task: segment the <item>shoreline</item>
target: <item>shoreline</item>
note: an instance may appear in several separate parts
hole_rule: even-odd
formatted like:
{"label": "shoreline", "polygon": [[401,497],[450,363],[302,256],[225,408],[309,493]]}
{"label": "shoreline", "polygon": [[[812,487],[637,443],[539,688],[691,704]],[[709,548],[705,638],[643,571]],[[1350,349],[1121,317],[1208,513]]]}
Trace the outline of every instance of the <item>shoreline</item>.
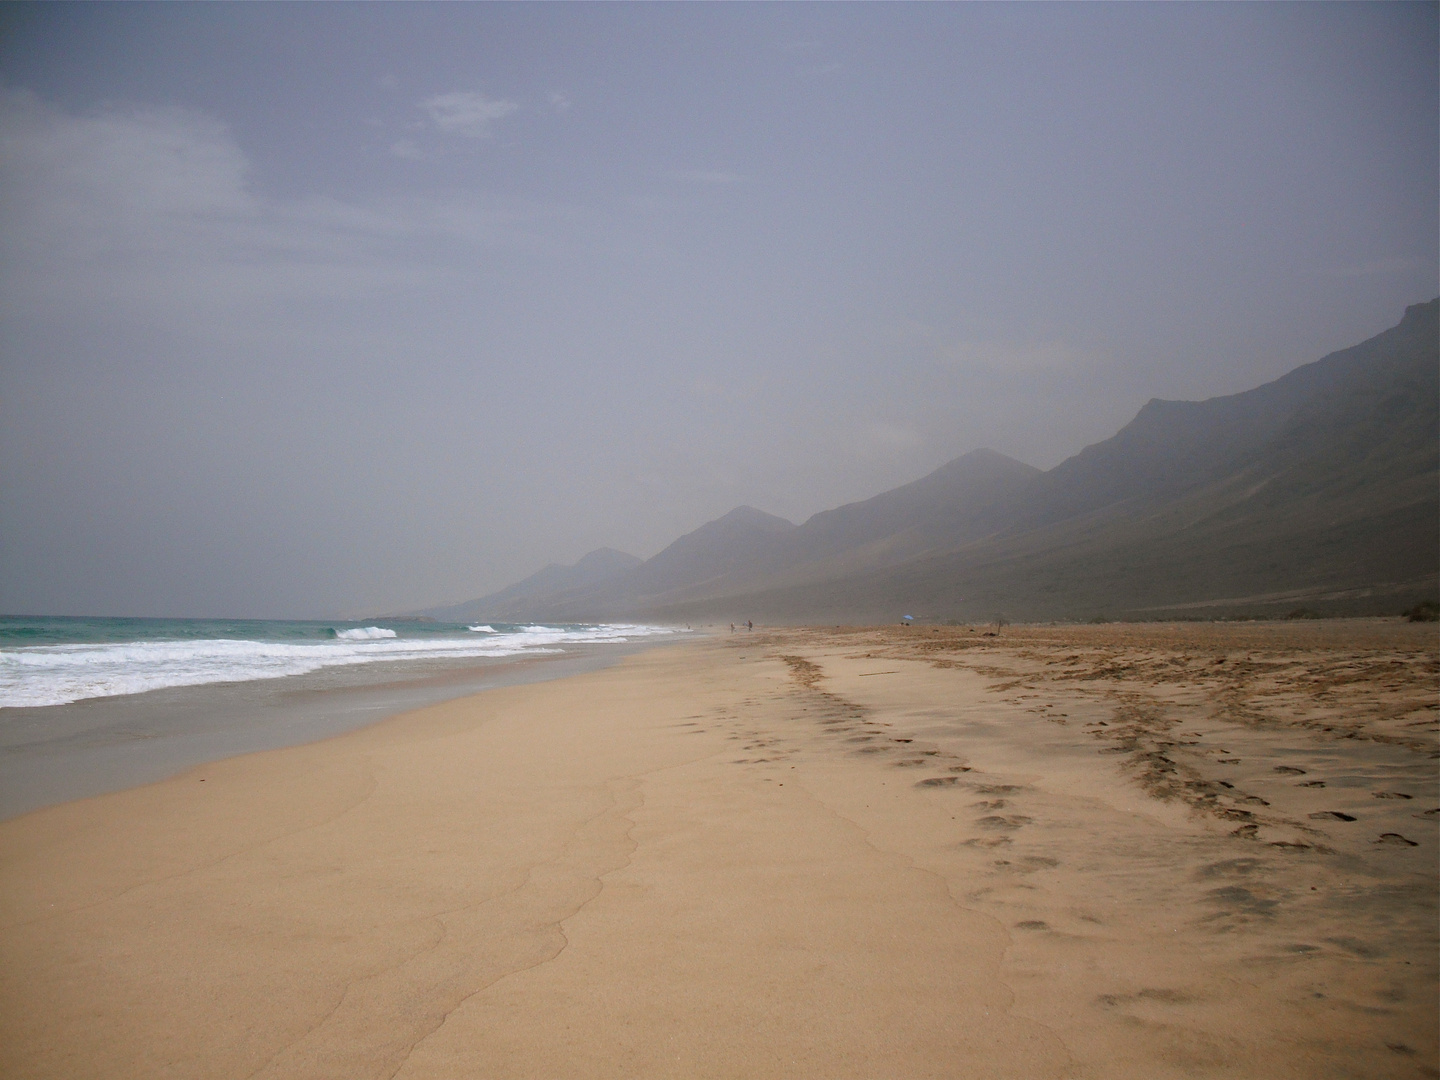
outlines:
{"label": "shoreline", "polygon": [[160,781],[188,768],[234,756],[321,740],[410,711],[503,686],[545,681],[602,668],[638,651],[677,643],[667,639],[569,646],[565,652],[486,658],[412,660],[330,667],[302,675],[168,688],[49,706],[0,709],[0,822],[49,806]]}
{"label": "shoreline", "polygon": [[1170,1078],[1426,1077],[1436,1075],[1437,697],[1440,663],[1434,629],[1370,623],[1319,638],[1303,628],[1170,626],[1008,627],[1000,640],[953,628],[771,629],[644,650],[602,670],[450,700],[317,742],[217,761],[156,784],[47,808],[0,824],[0,1072],[22,1078],[560,1076]]}

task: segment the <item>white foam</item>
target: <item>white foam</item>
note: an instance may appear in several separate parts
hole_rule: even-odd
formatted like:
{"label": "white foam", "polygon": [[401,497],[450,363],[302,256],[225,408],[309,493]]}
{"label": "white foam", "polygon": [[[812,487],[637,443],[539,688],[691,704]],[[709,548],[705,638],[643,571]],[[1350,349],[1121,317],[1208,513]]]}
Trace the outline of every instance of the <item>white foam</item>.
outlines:
{"label": "white foam", "polygon": [[335,639],[305,642],[221,639],[40,646],[0,651],[0,707],[35,707],[65,704],[89,698],[139,693],[164,688],[287,677],[335,666],[409,660],[493,657],[512,655],[563,652],[565,644],[614,643],[677,632],[669,628],[649,626],[603,626],[576,628],[533,626],[475,636],[399,638],[395,631],[371,627],[355,633],[340,631]]}
{"label": "white foam", "polygon": [[373,640],[397,638],[397,633],[393,629],[389,629],[371,626],[372,627],[355,628],[336,631],[336,638],[343,640]]}
{"label": "white foam", "polygon": [[471,632],[488,633],[498,633],[493,627],[487,624],[482,625],[467,626],[467,630]]}

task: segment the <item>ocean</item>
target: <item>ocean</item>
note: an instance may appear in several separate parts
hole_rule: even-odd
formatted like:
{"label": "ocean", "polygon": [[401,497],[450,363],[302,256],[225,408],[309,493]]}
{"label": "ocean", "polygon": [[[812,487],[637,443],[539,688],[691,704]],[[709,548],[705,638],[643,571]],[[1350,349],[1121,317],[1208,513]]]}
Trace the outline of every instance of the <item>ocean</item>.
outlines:
{"label": "ocean", "polygon": [[159,780],[206,761],[325,738],[402,712],[503,685],[544,680],[593,670],[643,648],[685,639],[687,631],[663,626],[596,624],[449,624],[395,619],[360,622],[36,617],[0,617],[0,820],[51,804]]}
{"label": "ocean", "polygon": [[343,666],[534,655],[564,651],[569,646],[623,643],[676,633],[673,628],[635,625],[576,625],[452,624],[403,620],[360,622],[38,617],[0,617],[0,708],[35,708],[175,687],[282,678]]}

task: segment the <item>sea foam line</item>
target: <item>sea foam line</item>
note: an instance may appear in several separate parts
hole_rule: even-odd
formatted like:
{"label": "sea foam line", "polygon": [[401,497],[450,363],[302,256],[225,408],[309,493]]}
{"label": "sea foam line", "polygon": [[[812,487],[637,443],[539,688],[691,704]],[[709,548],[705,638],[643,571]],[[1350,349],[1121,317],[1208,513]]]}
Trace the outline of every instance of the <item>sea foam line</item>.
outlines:
{"label": "sea foam line", "polygon": [[335,632],[337,640],[369,640],[392,639],[397,637],[397,633],[392,629],[370,626],[368,627],[354,628],[339,630]]}
{"label": "sea foam line", "polygon": [[336,666],[424,659],[458,659],[561,652],[566,644],[613,643],[676,632],[664,627],[612,626],[569,628],[530,626],[510,633],[448,638],[399,638],[395,631],[377,627],[357,628],[357,634],[339,630],[332,641],[288,642],[241,639],[215,639],[36,646],[0,651],[0,707],[44,707],[100,697],[139,693],[163,688],[288,677]]}

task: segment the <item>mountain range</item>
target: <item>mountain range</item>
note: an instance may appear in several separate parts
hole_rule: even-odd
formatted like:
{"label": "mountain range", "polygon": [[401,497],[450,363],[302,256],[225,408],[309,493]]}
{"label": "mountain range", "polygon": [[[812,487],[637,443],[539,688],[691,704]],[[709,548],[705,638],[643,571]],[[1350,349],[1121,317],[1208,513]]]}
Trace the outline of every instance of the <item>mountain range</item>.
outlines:
{"label": "mountain range", "polygon": [[937,621],[1029,620],[1395,613],[1440,591],[1440,336],[1440,299],[1408,308],[1398,326],[1254,389],[1200,402],[1152,400],[1119,432],[1045,472],[990,450],[973,451],[904,486],[816,515],[798,525],[744,505],[682,537],[648,560],[601,548],[569,567],[552,565],[501,592],[425,614],[448,620],[890,622],[906,615]]}

